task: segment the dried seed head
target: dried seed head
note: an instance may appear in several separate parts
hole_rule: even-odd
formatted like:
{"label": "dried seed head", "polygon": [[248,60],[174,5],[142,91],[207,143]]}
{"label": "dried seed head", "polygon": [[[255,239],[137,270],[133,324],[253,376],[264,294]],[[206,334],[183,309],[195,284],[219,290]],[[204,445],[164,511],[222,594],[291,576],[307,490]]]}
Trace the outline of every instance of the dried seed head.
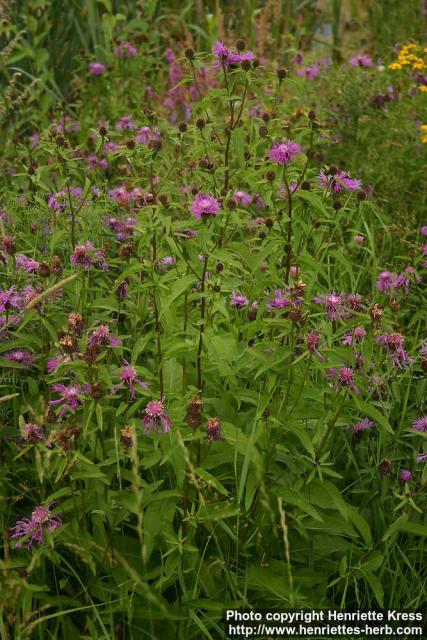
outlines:
{"label": "dried seed head", "polygon": [[43,261],[39,263],[38,273],[42,278],[49,277],[51,273],[51,271],[50,267],[48,263],[44,261]]}

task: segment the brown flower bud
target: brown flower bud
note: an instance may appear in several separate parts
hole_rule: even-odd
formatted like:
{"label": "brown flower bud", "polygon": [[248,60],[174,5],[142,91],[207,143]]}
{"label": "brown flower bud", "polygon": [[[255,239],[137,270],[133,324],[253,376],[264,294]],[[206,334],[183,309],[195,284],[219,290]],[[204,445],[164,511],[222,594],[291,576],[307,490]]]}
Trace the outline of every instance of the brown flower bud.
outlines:
{"label": "brown flower bud", "polygon": [[8,255],[13,256],[16,252],[16,248],[15,241],[13,237],[9,235],[5,235],[3,239],[3,246],[4,250]]}
{"label": "brown flower bud", "polygon": [[51,269],[52,273],[56,275],[60,275],[62,272],[62,265],[61,260],[58,255],[57,257],[56,255],[52,257],[51,264]]}
{"label": "brown flower bud", "polygon": [[51,271],[50,267],[48,263],[44,261],[43,261],[39,263],[38,274],[43,278],[49,277],[51,273]]}
{"label": "brown flower bud", "polygon": [[132,446],[135,433],[134,427],[130,426],[127,426],[121,429],[121,440],[124,446],[129,449]]}
{"label": "brown flower bud", "polygon": [[135,243],[132,241],[129,242],[121,244],[118,250],[118,256],[121,257],[131,257],[135,255],[136,248],[135,247]]}
{"label": "brown flower bud", "polygon": [[79,336],[83,331],[85,327],[85,323],[81,314],[79,313],[70,313],[68,319],[68,327],[69,331],[74,333]]}
{"label": "brown flower bud", "polygon": [[221,420],[219,417],[215,417],[209,419],[207,423],[206,436],[207,439],[213,441],[211,440],[219,441],[221,438]]}
{"label": "brown flower bud", "polygon": [[91,385],[90,395],[92,399],[96,401],[102,399],[104,396],[104,390],[101,383],[97,381],[92,384]]}

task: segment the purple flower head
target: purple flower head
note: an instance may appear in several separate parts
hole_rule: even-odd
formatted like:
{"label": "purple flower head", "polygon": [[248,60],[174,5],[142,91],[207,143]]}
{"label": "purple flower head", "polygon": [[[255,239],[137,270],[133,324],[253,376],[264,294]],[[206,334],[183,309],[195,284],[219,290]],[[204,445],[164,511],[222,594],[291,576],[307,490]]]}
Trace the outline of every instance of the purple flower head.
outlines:
{"label": "purple flower head", "polygon": [[31,550],[35,543],[40,544],[44,543],[44,537],[46,530],[50,533],[62,525],[62,521],[59,515],[51,515],[52,504],[48,507],[40,505],[33,510],[30,520],[27,517],[17,521],[15,525],[11,530],[11,539],[18,539],[16,546],[18,548],[24,546]]}
{"label": "purple flower head", "polygon": [[21,435],[20,442],[24,444],[33,444],[38,442],[44,439],[43,428],[33,423],[26,423],[23,427],[21,431]]}
{"label": "purple flower head", "polygon": [[33,353],[26,349],[15,349],[5,354],[4,353],[3,358],[10,361],[21,365],[24,367],[31,367],[34,363],[35,357]]}
{"label": "purple flower head", "polygon": [[131,58],[136,56],[138,52],[135,46],[130,43],[131,42],[125,42],[121,43],[115,48],[114,53],[116,57],[123,58]]}
{"label": "purple flower head", "polygon": [[332,368],[327,371],[326,375],[327,379],[334,382],[334,386],[333,387],[335,391],[339,391],[340,388],[347,387],[351,389],[354,393],[358,394],[359,390],[354,383],[354,370],[350,367],[345,366],[340,368]]}
{"label": "purple flower head", "polygon": [[163,402],[160,400],[156,401],[151,401],[146,405],[145,414],[142,420],[144,428],[148,433],[155,426],[160,434],[163,428],[163,432],[168,432],[172,425],[171,418],[164,408]]}
{"label": "purple flower head", "polygon": [[282,165],[286,165],[290,163],[296,155],[298,155],[301,151],[301,147],[299,144],[295,143],[290,140],[279,142],[273,145],[269,152],[269,157],[271,161],[277,164]]}
{"label": "purple flower head", "polygon": [[191,206],[191,209],[196,219],[200,219],[207,216],[216,215],[221,208],[221,203],[216,198],[209,194],[199,193],[195,197]]}
{"label": "purple flower head", "polygon": [[15,285],[6,290],[2,290],[0,287],[0,312],[6,312],[12,307],[19,308],[18,303],[19,305],[19,294],[17,294]]}
{"label": "purple flower head", "polygon": [[168,64],[172,64],[176,59],[176,57],[172,49],[173,48],[168,47],[165,51],[165,55],[166,61]]}
{"label": "purple flower head", "polygon": [[210,441],[221,441],[221,421],[219,417],[209,418],[207,422],[206,435],[206,439]]}
{"label": "purple flower head", "polygon": [[360,245],[364,244],[365,239],[364,236],[360,235],[355,235],[353,239],[355,243]]}
{"label": "purple flower head", "polygon": [[88,65],[88,69],[91,74],[95,76],[99,76],[106,72],[106,67],[104,64],[97,62],[93,62]]}
{"label": "purple flower head", "polygon": [[344,316],[346,310],[345,301],[345,296],[344,292],[339,295],[334,292],[313,297],[313,301],[324,306],[326,315],[329,319],[334,320],[342,320]]}
{"label": "purple flower head", "polygon": [[52,385],[52,390],[61,395],[59,399],[49,401],[49,404],[53,406],[58,406],[63,405],[59,413],[65,413],[69,410],[76,410],[83,401],[82,397],[87,390],[86,387],[83,387],[78,384],[73,384],[67,385],[56,383]]}
{"label": "purple flower head", "polygon": [[47,365],[47,373],[54,373],[58,368],[61,364],[65,364],[71,362],[71,357],[63,355],[64,354],[59,354],[59,355],[52,358],[48,360]]}
{"label": "purple flower head", "polygon": [[136,385],[137,385],[143,388],[148,388],[148,384],[140,379],[139,380],[137,372],[134,367],[130,366],[126,360],[122,360],[124,365],[120,370],[120,383],[113,388],[113,392],[115,393],[122,387],[120,386],[125,386],[129,391],[131,400],[134,400],[136,396]]}
{"label": "purple flower head", "polygon": [[229,54],[229,50],[221,41],[217,41],[213,47],[212,51],[217,58],[219,62],[226,64],[228,60]]}
{"label": "purple flower head", "polygon": [[231,301],[232,305],[236,307],[237,309],[241,309],[247,306],[248,306],[249,302],[248,298],[241,294],[236,291],[233,291],[231,297]]}
{"label": "purple flower head", "polygon": [[16,254],[15,259],[16,267],[28,273],[36,272],[39,268],[39,263],[31,258],[29,258],[23,254]]}
{"label": "purple flower head", "polygon": [[415,361],[409,357],[404,348],[404,338],[401,334],[396,333],[392,334],[382,334],[376,338],[376,342],[384,347],[391,358],[393,366],[400,368],[407,366]]}
{"label": "purple flower head", "polygon": [[55,195],[50,193],[47,197],[47,202],[48,208],[54,210],[54,211],[58,211],[62,210],[63,206],[57,199]]}
{"label": "purple flower head", "polygon": [[36,132],[30,136],[31,143],[31,147],[32,149],[36,149],[39,145],[40,141],[40,135]]}
{"label": "purple flower head", "polygon": [[358,294],[348,294],[346,297],[347,307],[348,305],[349,310],[358,312],[362,310],[362,296]]}
{"label": "purple flower head", "polygon": [[413,430],[422,433],[427,433],[427,415],[422,417],[415,420],[412,424]]}
{"label": "purple flower head", "polygon": [[357,55],[351,58],[350,59],[350,65],[354,67],[359,67],[368,68],[372,66],[372,61],[371,57],[365,54],[357,54]]}
{"label": "purple flower head", "polygon": [[343,171],[339,171],[334,175],[327,175],[323,172],[320,173],[318,177],[320,186],[329,190],[333,193],[342,193],[344,190],[353,191],[360,189],[361,185],[361,180],[351,178],[347,172]]}
{"label": "purple flower head", "polygon": [[371,429],[374,425],[374,422],[369,419],[367,417],[353,425],[353,431],[357,433],[362,431]]}
{"label": "purple flower head", "polygon": [[296,75],[303,77],[304,77],[308,80],[314,80],[319,77],[320,73],[320,66],[317,64],[312,64],[314,65],[309,65],[302,68],[296,70]]}
{"label": "purple flower head", "polygon": [[120,118],[116,124],[115,128],[119,131],[128,130],[129,130],[133,131],[137,129],[136,125],[134,124],[132,115],[128,115]]}
{"label": "purple flower head", "polygon": [[319,333],[312,331],[307,334],[306,337],[307,347],[310,354],[314,354],[321,360],[325,360],[325,356],[321,354],[318,350],[319,344],[320,344],[321,336]]}
{"label": "purple flower head", "polygon": [[355,343],[360,343],[366,335],[366,331],[363,327],[357,326],[353,331],[346,334],[341,342],[345,346],[349,346]]}
{"label": "purple flower head", "polygon": [[246,192],[242,191],[236,191],[233,197],[236,202],[241,205],[245,207],[250,205],[251,204],[253,200],[253,196],[250,194]]}
{"label": "purple flower head", "polygon": [[102,347],[106,346],[119,347],[121,344],[121,339],[111,333],[108,325],[101,325],[95,329],[90,336],[88,342],[89,346]]}
{"label": "purple flower head", "polygon": [[423,226],[422,228],[421,226],[421,233],[423,236],[427,236],[427,226]]}
{"label": "purple flower head", "polygon": [[405,469],[401,471],[400,475],[400,479],[404,482],[408,482],[410,481],[412,477],[412,473],[408,470]]}
{"label": "purple flower head", "polygon": [[71,264],[74,266],[78,266],[84,269],[90,270],[92,265],[92,258],[91,254],[94,250],[94,247],[90,241],[86,241],[84,245],[77,245],[74,250],[73,254],[71,256]]}
{"label": "purple flower head", "polygon": [[[409,294],[410,283],[409,279],[403,274],[395,275],[397,274],[387,271],[382,271],[379,275],[376,285],[378,290],[382,292],[389,291],[393,292],[402,289],[404,290],[405,294]],[[411,273],[411,271],[407,271],[406,273]]]}
{"label": "purple flower head", "polygon": [[270,309],[282,309],[287,306],[291,305],[291,301],[286,297],[284,296],[284,292],[280,289],[275,289],[274,297],[267,302],[267,307]]}
{"label": "purple flower head", "polygon": [[427,452],[425,452],[417,456],[416,461],[417,463],[421,463],[427,461]]}

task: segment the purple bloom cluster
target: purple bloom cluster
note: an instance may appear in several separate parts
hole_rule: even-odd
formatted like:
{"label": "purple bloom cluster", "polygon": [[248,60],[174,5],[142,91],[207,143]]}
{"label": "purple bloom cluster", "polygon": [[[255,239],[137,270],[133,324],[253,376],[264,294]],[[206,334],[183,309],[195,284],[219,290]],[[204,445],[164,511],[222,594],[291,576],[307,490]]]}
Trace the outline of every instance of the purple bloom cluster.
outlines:
{"label": "purple bloom cluster", "polygon": [[391,358],[393,366],[400,368],[407,366],[416,361],[410,358],[404,348],[404,337],[400,334],[396,333],[390,334],[383,333],[376,338],[376,342],[384,347]]}
{"label": "purple bloom cluster", "polygon": [[148,433],[154,426],[159,433],[163,430],[164,432],[168,432],[172,425],[172,421],[169,415],[165,409],[162,400],[151,401],[147,404],[142,422],[145,429]]}
{"label": "purple bloom cluster", "polygon": [[255,54],[250,51],[239,53],[237,51],[227,48],[221,41],[217,41],[213,47],[212,51],[216,57],[219,64],[222,65],[227,66],[235,64],[235,65],[239,64],[244,61],[253,61],[255,58]]}
{"label": "purple bloom cluster", "polygon": [[349,191],[355,191],[361,188],[361,181],[350,177],[348,173],[344,171],[339,171],[332,175],[328,175],[323,171],[318,175],[319,185],[335,194],[340,193],[346,190]]}
{"label": "purple bloom cluster", "polygon": [[221,208],[221,203],[216,198],[209,194],[200,193],[196,195],[196,196],[191,206],[191,209],[196,219],[200,220],[202,218],[214,215],[217,215]]}
{"label": "purple bloom cluster", "polygon": [[53,505],[47,506],[39,505],[33,511],[30,518],[24,518],[17,521],[15,525],[11,530],[11,539],[18,539],[16,547],[26,546],[30,551],[34,545],[43,543],[46,531],[51,533],[62,525],[62,521],[60,516],[56,514],[52,515],[51,510]]}
{"label": "purple bloom cluster", "polygon": [[269,152],[269,157],[272,162],[279,165],[286,165],[290,163],[293,159],[293,158],[301,153],[301,146],[297,143],[290,140],[285,140],[277,143],[273,145]]}

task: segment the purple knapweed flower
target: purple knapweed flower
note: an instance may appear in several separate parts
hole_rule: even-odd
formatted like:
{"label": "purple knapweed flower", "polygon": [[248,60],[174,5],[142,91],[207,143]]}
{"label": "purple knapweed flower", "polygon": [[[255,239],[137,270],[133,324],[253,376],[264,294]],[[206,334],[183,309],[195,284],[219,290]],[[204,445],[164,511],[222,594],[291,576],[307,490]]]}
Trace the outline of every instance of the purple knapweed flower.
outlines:
{"label": "purple knapweed flower", "polygon": [[233,291],[231,297],[231,301],[232,305],[239,309],[246,308],[244,307],[248,306],[249,302],[248,298],[241,294],[236,291]]}
{"label": "purple knapweed flower", "polygon": [[133,121],[133,117],[132,115],[128,115],[120,118],[116,124],[115,127],[117,131],[129,130],[133,131],[137,129],[137,128]]}
{"label": "purple knapweed flower", "polygon": [[349,61],[351,66],[356,67],[368,68],[372,66],[372,60],[370,56],[365,54],[357,54],[356,56],[352,57]]}
{"label": "purple knapweed flower", "polygon": [[33,353],[26,349],[15,349],[11,351],[4,354],[3,358],[10,361],[21,365],[24,367],[31,367],[34,363],[35,357]]}
{"label": "purple knapweed flower", "polygon": [[393,334],[381,334],[376,339],[377,344],[381,345],[386,349],[392,360],[392,365],[401,368],[415,362],[413,359],[411,359],[404,349],[404,338],[401,334],[395,333]]}
{"label": "purple knapweed flower", "polygon": [[314,354],[321,360],[325,360],[325,356],[321,354],[318,350],[319,344],[320,344],[321,336],[319,333],[313,331],[306,334],[306,341],[308,350],[310,354]]}
{"label": "purple knapweed flower", "polygon": [[325,312],[327,317],[332,320],[342,320],[346,311],[345,301],[345,295],[346,294],[342,293],[338,295],[334,291],[328,294],[323,294],[319,296],[316,296],[312,299],[315,303],[323,305],[325,308]]}
{"label": "purple knapweed flower", "polygon": [[168,432],[172,425],[171,418],[164,408],[163,402],[159,400],[157,401],[150,401],[147,405],[145,411],[145,415],[142,420],[144,428],[148,433],[155,426],[158,432],[165,431],[163,432]]}
{"label": "purple knapweed flower", "polygon": [[360,235],[355,235],[353,238],[354,242],[359,245],[360,245],[364,244],[365,240],[364,236]]}
{"label": "purple knapweed flower", "polygon": [[71,357],[70,356],[66,356],[62,354],[61,354],[49,359],[47,363],[47,373],[51,374],[55,372],[61,364],[66,364],[72,361]]}
{"label": "purple knapweed flower", "polygon": [[410,481],[412,477],[412,473],[408,470],[405,469],[401,471],[400,475],[400,479],[404,482],[408,482]]}
{"label": "purple knapweed flower", "polygon": [[130,43],[131,42],[126,41],[121,43],[114,49],[114,53],[116,57],[121,58],[132,58],[136,56],[138,52],[135,46]]}
{"label": "purple knapweed flower", "polygon": [[113,388],[113,392],[116,393],[124,385],[129,391],[131,400],[134,400],[136,396],[136,385],[137,385],[143,388],[148,388],[148,384],[140,379],[139,380],[138,375],[136,369],[129,364],[126,360],[122,360],[124,365],[120,370],[120,383]]}
{"label": "purple knapweed flower", "polygon": [[226,63],[227,60],[229,55],[229,50],[221,41],[217,41],[214,45],[212,51],[217,58],[220,62]]}
{"label": "purple knapweed flower", "polygon": [[28,273],[36,272],[39,268],[39,262],[31,258],[29,258],[23,254],[15,254],[15,263],[17,268],[22,270]]}
{"label": "purple knapweed flower", "polygon": [[47,198],[47,202],[48,208],[54,210],[54,211],[58,211],[62,210],[63,206],[58,200],[55,194],[48,194]]}
{"label": "purple knapweed flower", "polygon": [[421,226],[421,233],[423,236],[427,236],[427,226],[423,226],[422,228]]}
{"label": "purple knapweed flower", "polygon": [[62,406],[61,413],[67,412],[67,409],[76,410],[83,401],[82,397],[87,390],[86,388],[78,384],[73,384],[67,385],[56,383],[52,385],[52,390],[62,395],[59,399],[49,401],[49,405],[56,406]]}
{"label": "purple knapweed flower", "polygon": [[44,537],[46,530],[50,533],[62,525],[62,521],[60,516],[51,514],[52,505],[46,507],[39,504],[33,511],[30,519],[26,518],[17,521],[15,525],[11,530],[11,539],[19,539],[15,546],[18,548],[24,546],[31,550],[35,543],[40,544],[44,543]]}
{"label": "purple knapweed flower", "polygon": [[99,76],[106,72],[106,67],[104,64],[97,62],[93,62],[88,65],[88,69],[91,74],[95,76]]}
{"label": "purple knapweed flower", "polygon": [[273,145],[269,152],[269,156],[270,160],[276,164],[282,165],[286,165],[290,163],[296,155],[298,155],[301,151],[301,146],[298,144],[289,140],[279,142]]}
{"label": "purple knapweed flower", "polygon": [[296,70],[296,75],[303,77],[304,77],[308,80],[314,80],[318,78],[320,74],[320,66],[317,64],[312,64],[314,65],[309,65],[302,68]]}
{"label": "purple knapweed flower", "polygon": [[427,452],[425,452],[417,456],[416,461],[417,463],[421,463],[427,461]]}
{"label": "purple knapweed flower", "polygon": [[245,207],[250,205],[251,204],[253,200],[253,196],[249,193],[242,191],[236,191],[233,196],[234,200],[239,204]]}
{"label": "purple knapweed flower", "polygon": [[32,423],[26,423],[23,427],[21,431],[21,435],[20,442],[23,444],[34,444],[44,439],[43,429],[39,425]]}
{"label": "purple knapweed flower", "polygon": [[360,189],[361,185],[361,180],[351,178],[347,172],[343,171],[339,171],[333,175],[328,175],[322,171],[318,177],[320,186],[329,190],[333,193],[342,193],[344,190],[353,191]]}
{"label": "purple knapweed flower", "polygon": [[111,333],[108,325],[101,325],[93,331],[88,340],[89,346],[93,346],[98,347],[106,346],[119,347],[121,344],[121,339]]}
{"label": "purple knapweed flower", "polygon": [[422,433],[427,433],[427,415],[413,421],[412,426],[414,431]]}
{"label": "purple knapweed flower", "polygon": [[291,304],[291,302],[288,298],[284,296],[284,292],[280,289],[275,289],[274,297],[267,302],[267,308],[272,309],[282,309]]}
{"label": "purple knapweed flower", "polygon": [[371,429],[374,425],[373,421],[366,417],[364,419],[356,423],[353,427],[353,431],[357,433],[362,431]]}
{"label": "purple knapweed flower", "polygon": [[90,270],[92,265],[92,258],[91,254],[94,250],[94,247],[90,241],[86,241],[84,245],[77,245],[74,250],[71,256],[71,264],[74,266],[78,266],[84,269]]}
{"label": "purple knapweed flower", "polygon": [[346,302],[349,310],[358,312],[362,310],[362,296],[359,294],[348,294],[346,297]]}
{"label": "purple knapweed flower", "polygon": [[191,206],[191,209],[196,219],[201,219],[201,218],[217,214],[221,208],[221,203],[213,196],[209,194],[199,193],[195,197]]}
{"label": "purple knapweed flower", "polygon": [[346,334],[341,342],[345,346],[349,346],[355,343],[360,343],[366,335],[366,331],[363,327],[357,326],[353,331]]}
{"label": "purple knapweed flower", "polygon": [[350,367],[344,366],[340,368],[334,367],[328,370],[326,374],[327,379],[334,382],[333,389],[337,391],[344,387],[350,388],[354,393],[358,394],[359,390],[354,383],[354,370]]}
{"label": "purple knapweed flower", "polygon": [[206,433],[206,439],[210,441],[221,441],[221,420],[219,417],[209,418],[207,422]]}

